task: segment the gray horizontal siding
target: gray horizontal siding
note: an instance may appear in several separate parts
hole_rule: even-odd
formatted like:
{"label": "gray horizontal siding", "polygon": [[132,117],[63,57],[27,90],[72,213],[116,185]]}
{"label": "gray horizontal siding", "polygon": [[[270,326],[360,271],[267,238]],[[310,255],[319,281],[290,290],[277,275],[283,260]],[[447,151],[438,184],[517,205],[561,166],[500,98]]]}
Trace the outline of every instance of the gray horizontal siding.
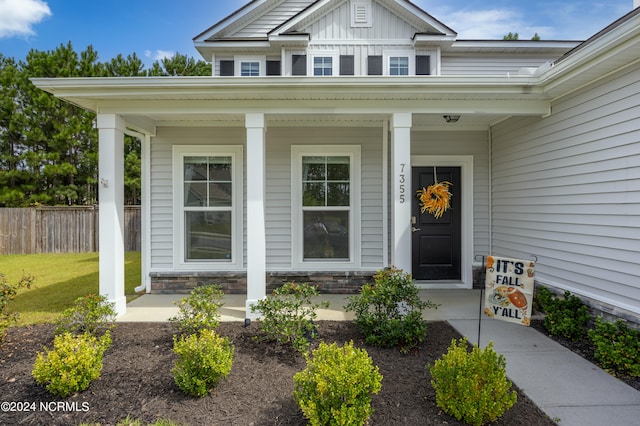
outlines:
{"label": "gray horizontal siding", "polygon": [[[360,261],[362,268],[378,268],[384,265],[381,234],[383,217],[380,207],[382,203],[382,128],[289,128],[273,127],[267,131],[266,170],[267,178],[265,192],[267,266],[268,270],[291,270],[291,145],[314,144],[338,144],[361,145],[362,200],[361,215],[357,219],[361,229],[361,256]],[[173,144],[196,145],[225,145],[244,144],[245,128],[174,128],[159,130],[158,136],[152,139],[151,226],[151,271],[167,270],[173,268],[173,252],[175,244],[173,232],[173,217],[172,150]],[[251,184],[251,175],[245,170],[244,186]],[[246,207],[244,217],[244,241],[246,265]]]}
{"label": "gray horizontal siding", "polygon": [[540,257],[536,273],[538,281],[640,313],[640,136],[640,83],[636,80],[640,70],[636,67],[554,103],[552,116],[545,119],[526,118],[512,119],[497,126],[493,132],[493,214],[494,246],[496,254],[523,256],[534,254]]}
{"label": "gray horizontal siding", "polygon": [[381,208],[382,202],[382,128],[356,128],[340,127],[336,128],[274,127],[267,131],[267,182],[265,207],[267,242],[267,269],[272,270],[287,270],[292,268],[291,237],[291,145],[361,145],[361,209],[358,224],[361,228],[361,248],[360,261],[362,269],[375,269],[383,266],[382,230],[383,220]]}
{"label": "gray horizontal siding", "polygon": [[[245,129],[221,128],[159,128],[157,136],[152,138],[151,151],[151,271],[169,270],[173,268],[173,261],[175,242],[173,232],[173,184],[172,180],[173,162],[173,145],[231,145],[244,144],[245,136]],[[244,245],[246,255],[246,241]],[[246,229],[246,217],[244,221]]]}
{"label": "gray horizontal siding", "polygon": [[539,67],[541,65],[557,58],[546,56],[533,56],[529,55],[525,56],[501,55],[497,54],[491,55],[453,55],[443,52],[441,59],[441,75],[446,76],[471,75],[498,75],[517,74],[521,68]]}

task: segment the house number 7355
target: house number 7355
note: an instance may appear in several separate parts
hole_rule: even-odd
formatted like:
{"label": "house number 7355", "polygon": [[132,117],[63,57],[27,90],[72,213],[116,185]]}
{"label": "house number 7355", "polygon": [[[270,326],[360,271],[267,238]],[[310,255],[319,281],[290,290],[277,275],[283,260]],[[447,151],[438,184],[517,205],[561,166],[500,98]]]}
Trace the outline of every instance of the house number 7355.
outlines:
{"label": "house number 7355", "polygon": [[399,183],[399,193],[400,203],[404,203],[405,201],[405,176],[404,172],[406,164],[401,162],[400,166]]}

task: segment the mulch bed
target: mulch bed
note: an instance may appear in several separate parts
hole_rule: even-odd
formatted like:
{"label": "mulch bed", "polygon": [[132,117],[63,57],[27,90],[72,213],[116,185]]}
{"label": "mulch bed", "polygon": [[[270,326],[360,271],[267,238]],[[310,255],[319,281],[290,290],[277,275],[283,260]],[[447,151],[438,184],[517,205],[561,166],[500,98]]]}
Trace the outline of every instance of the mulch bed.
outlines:
{"label": "mulch bed", "polygon": [[[171,370],[175,357],[172,351],[174,328],[170,323],[119,323],[112,333],[113,343],[105,356],[102,376],[85,391],[62,400],[52,396],[31,377],[35,354],[45,346],[52,347],[53,325],[43,325],[12,328],[0,350],[0,393],[2,401],[26,403],[36,410],[19,412],[0,412],[0,424],[55,425],[74,425],[84,422],[112,425],[128,416],[149,424],[163,418],[187,425],[304,425],[306,420],[293,400],[293,375],[306,367],[303,357],[287,347],[257,341],[253,338],[260,330],[256,323],[245,329],[241,323],[222,323],[218,329],[219,333],[230,337],[235,347],[234,365],[230,374],[215,391],[202,399],[184,396],[174,383]],[[370,420],[371,425],[455,425],[463,424],[441,411],[435,404],[435,395],[426,366],[445,353],[452,340],[461,336],[445,322],[430,322],[426,341],[406,356],[395,349],[380,349],[366,345],[352,322],[321,321],[317,324],[321,339],[327,342],[342,342],[353,340],[356,345],[366,349],[383,376],[382,390],[373,399],[374,413]],[[551,425],[555,424],[533,403],[518,390],[518,402],[495,425]]]}

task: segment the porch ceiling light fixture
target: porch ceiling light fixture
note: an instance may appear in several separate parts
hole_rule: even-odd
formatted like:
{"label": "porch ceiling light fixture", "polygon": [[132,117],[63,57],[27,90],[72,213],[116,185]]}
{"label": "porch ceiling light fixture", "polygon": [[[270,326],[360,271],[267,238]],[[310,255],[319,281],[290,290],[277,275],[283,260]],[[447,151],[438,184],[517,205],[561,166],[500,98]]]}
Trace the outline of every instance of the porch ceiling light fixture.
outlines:
{"label": "porch ceiling light fixture", "polygon": [[443,117],[447,123],[455,123],[459,120],[461,116],[459,115],[443,115]]}

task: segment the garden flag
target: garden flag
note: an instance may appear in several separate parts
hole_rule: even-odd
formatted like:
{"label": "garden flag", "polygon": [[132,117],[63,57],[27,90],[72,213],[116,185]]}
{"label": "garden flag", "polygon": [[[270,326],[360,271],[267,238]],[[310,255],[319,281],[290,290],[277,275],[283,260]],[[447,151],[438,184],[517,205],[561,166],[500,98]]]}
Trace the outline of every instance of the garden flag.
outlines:
{"label": "garden flag", "polygon": [[529,326],[531,316],[534,287],[534,275],[535,263],[530,261],[492,256],[488,256],[486,268],[485,297],[485,314],[489,317]]}

